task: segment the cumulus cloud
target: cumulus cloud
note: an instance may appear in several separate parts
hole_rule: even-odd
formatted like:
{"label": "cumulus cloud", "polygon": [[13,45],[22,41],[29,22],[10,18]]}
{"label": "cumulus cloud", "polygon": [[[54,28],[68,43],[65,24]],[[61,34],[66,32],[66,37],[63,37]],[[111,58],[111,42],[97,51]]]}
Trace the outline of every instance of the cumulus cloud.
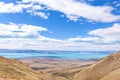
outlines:
{"label": "cumulus cloud", "polygon": [[15,23],[4,24],[0,23],[0,38],[39,38],[40,36],[39,32],[45,31],[49,31],[47,29],[39,26],[35,26],[24,24],[13,24]]}
{"label": "cumulus cloud", "polygon": [[[52,38],[49,38],[42,35],[41,34],[42,32],[46,32],[47,30],[49,33],[48,29],[40,26],[36,26],[25,24],[19,24],[11,23],[11,22],[7,24],[0,23],[0,45],[1,43],[0,48],[3,49],[1,48],[6,49],[36,49],[34,50],[39,49],[48,49],[47,46],[48,45],[52,47],[52,43],[60,43],[64,41],[56,39]],[[51,43],[51,45],[48,44]]]}
{"label": "cumulus cloud", "polygon": [[66,40],[69,42],[66,46],[72,47],[70,48],[73,49],[77,49],[79,48],[81,50],[119,50],[120,48],[119,44],[120,46],[120,24],[118,23],[113,24],[111,27],[103,28],[99,28],[91,31],[87,33],[89,35],[86,37],[82,37],[70,38]]}
{"label": "cumulus cloud", "polygon": [[[50,14],[46,12],[44,11],[46,11],[46,7],[36,4],[32,4],[32,6],[30,8],[26,9],[26,12],[36,16],[39,16],[45,19],[48,19],[48,17]],[[23,3],[22,2],[22,4],[23,4]]]}
{"label": "cumulus cloud", "polygon": [[96,36],[100,38],[99,41],[101,40],[101,41],[106,43],[113,42],[120,42],[120,24],[119,23],[115,23],[112,27],[106,28],[102,28],[91,31],[87,34],[91,35]]}
{"label": "cumulus cloud", "polygon": [[[114,44],[108,43],[110,44],[101,44],[86,42],[66,42],[68,43],[64,43],[64,45],[62,46],[64,46],[63,50],[67,49],[65,50],[79,51],[101,51],[114,50],[118,51],[120,49],[120,45],[119,47],[120,43]],[[60,47],[60,49],[61,49],[61,48]]]}
{"label": "cumulus cloud", "polygon": [[0,49],[26,49],[43,50],[61,50],[82,51],[98,51],[115,50],[119,50],[120,48],[120,29],[120,24],[118,23],[117,23],[110,27],[106,28],[104,28],[93,30],[89,32],[88,31],[89,36],[83,37],[71,38],[63,40],[62,40],[51,38],[41,35],[41,33],[45,31],[50,31],[48,29],[43,27],[30,25],[26,24],[20,24],[10,23],[6,24],[0,23]]}
{"label": "cumulus cloud", "polygon": [[77,21],[82,18],[84,18],[91,21],[102,22],[113,22],[119,20],[120,20],[120,15],[116,15],[111,12],[115,9],[113,7],[109,6],[95,6],[88,4],[83,1],[84,2],[80,2],[76,0],[21,0],[23,1],[19,1],[19,3],[10,3],[0,2],[0,13],[17,13],[24,12],[24,11],[28,13],[32,14],[36,16],[39,16],[45,19],[47,19],[49,16],[51,14],[46,11],[57,11],[62,13],[67,16],[66,17],[70,19],[70,20]]}
{"label": "cumulus cloud", "polygon": [[29,2],[33,3],[37,3],[42,4],[48,7],[49,11],[50,10],[58,11],[63,13],[71,20],[77,21],[78,20],[82,17],[83,18],[94,21],[101,22],[111,22],[115,21],[120,20],[120,15],[116,15],[112,14],[112,12],[114,9],[113,7],[109,6],[93,6],[86,3],[75,1],[77,0],[59,0],[61,1],[55,0],[23,0],[24,3],[29,3]]}
{"label": "cumulus cloud", "polygon": [[20,13],[24,12],[32,14],[36,16],[39,16],[45,19],[49,18],[48,17],[48,14],[45,14],[47,13],[40,11],[46,8],[42,7],[40,6],[42,5],[35,5],[31,3],[29,4],[18,3],[14,4],[15,3],[10,3],[0,2],[0,13]]}
{"label": "cumulus cloud", "polygon": [[15,13],[22,12],[22,7],[17,5],[15,5],[12,3],[7,3],[9,4],[2,2],[0,2],[0,13]]}
{"label": "cumulus cloud", "polygon": [[90,31],[87,33],[89,35],[86,37],[81,37],[71,38],[67,39],[68,41],[73,42],[83,42],[98,43],[104,43],[102,44],[107,43],[120,43],[120,24],[118,23],[113,24],[111,27],[104,28],[100,28]]}

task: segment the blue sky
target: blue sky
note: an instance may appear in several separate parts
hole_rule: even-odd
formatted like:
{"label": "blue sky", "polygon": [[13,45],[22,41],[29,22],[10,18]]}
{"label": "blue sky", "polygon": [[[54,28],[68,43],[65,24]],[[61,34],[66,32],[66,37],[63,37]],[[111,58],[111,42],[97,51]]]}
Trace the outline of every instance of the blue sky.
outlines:
{"label": "blue sky", "polygon": [[87,51],[101,51],[112,50],[120,50],[120,1],[118,0],[0,0],[0,49],[24,49],[45,50],[58,50]]}

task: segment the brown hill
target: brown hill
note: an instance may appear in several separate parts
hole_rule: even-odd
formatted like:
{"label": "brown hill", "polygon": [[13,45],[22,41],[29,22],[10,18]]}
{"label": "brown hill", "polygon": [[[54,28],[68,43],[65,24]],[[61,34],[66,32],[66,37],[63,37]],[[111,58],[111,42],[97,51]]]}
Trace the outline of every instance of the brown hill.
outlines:
{"label": "brown hill", "polygon": [[119,77],[120,71],[120,52],[119,52],[115,54],[113,54],[107,57],[102,59],[96,63],[91,66],[88,67],[84,69],[80,72],[78,73],[74,76],[74,80],[120,80],[120,75]]}
{"label": "brown hill", "polygon": [[109,75],[102,78],[101,80],[120,80],[120,69],[119,69],[115,70],[115,71],[110,73]]}
{"label": "brown hill", "polygon": [[43,72],[38,72],[31,69],[28,64],[23,63],[23,62],[12,59],[7,59],[3,57],[0,57],[0,80],[68,80],[63,77],[54,76],[51,74]]}
{"label": "brown hill", "polygon": [[102,59],[96,63],[92,65],[82,69],[83,70],[76,68],[78,69],[76,73],[76,69],[75,67],[75,71],[71,72],[67,72],[72,70],[71,69],[66,72],[65,71],[64,69],[62,72],[62,70],[58,72],[58,71],[51,74],[52,73],[48,73],[39,71],[35,71],[28,66],[30,65],[23,63],[23,62],[12,59],[8,59],[1,57],[0,58],[0,80],[120,80],[120,52],[119,52],[115,54],[113,54],[111,55]]}

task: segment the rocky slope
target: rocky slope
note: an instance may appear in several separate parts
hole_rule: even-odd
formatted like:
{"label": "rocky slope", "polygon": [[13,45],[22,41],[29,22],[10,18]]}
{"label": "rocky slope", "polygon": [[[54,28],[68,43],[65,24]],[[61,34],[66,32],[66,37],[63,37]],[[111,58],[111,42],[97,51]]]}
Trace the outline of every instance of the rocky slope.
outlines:
{"label": "rocky slope", "polygon": [[120,73],[120,52],[119,52],[117,53],[116,53],[102,59],[96,63],[84,69],[78,73],[74,76],[74,80],[120,80],[120,75],[119,77]]}
{"label": "rocky slope", "polygon": [[7,59],[3,57],[0,57],[0,80],[68,80],[63,77],[55,76],[54,76],[51,74],[43,72],[38,71],[40,72],[38,72],[31,69],[28,64],[23,63],[23,62],[11,59]]}

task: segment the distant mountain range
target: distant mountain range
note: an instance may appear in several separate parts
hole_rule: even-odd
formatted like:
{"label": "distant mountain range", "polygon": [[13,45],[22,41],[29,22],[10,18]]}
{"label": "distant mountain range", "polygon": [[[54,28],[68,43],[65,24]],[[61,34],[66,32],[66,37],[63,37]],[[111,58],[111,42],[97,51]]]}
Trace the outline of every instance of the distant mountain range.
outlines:
{"label": "distant mountain range", "polygon": [[46,52],[44,53],[51,52],[58,52],[56,53],[63,52],[74,52],[72,53],[76,52],[74,53],[80,53],[84,52],[89,53],[112,53],[117,51],[65,51],[53,50],[54,51],[46,50],[25,50],[11,49],[0,49],[0,53],[39,53],[43,52],[41,53]]}

